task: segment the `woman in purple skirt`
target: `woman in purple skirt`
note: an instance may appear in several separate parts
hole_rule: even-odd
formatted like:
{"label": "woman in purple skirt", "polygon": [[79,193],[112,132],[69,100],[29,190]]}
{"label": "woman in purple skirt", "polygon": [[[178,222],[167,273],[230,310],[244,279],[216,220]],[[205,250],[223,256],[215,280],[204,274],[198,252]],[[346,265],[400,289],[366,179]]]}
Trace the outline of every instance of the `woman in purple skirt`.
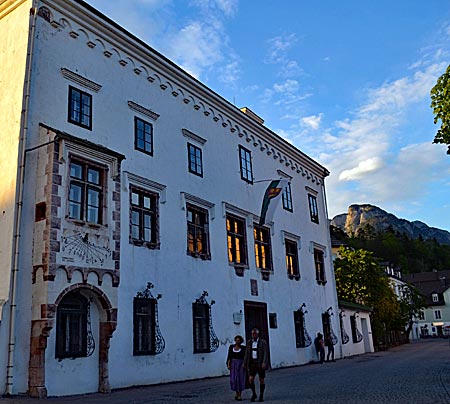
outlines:
{"label": "woman in purple skirt", "polygon": [[243,366],[243,362],[245,353],[245,346],[241,344],[245,341],[243,340],[242,336],[238,335],[234,338],[235,344],[230,345],[228,352],[227,361],[226,361],[228,369],[230,370],[230,382],[231,390],[235,391],[235,400],[242,401],[241,393],[246,387],[246,371]]}

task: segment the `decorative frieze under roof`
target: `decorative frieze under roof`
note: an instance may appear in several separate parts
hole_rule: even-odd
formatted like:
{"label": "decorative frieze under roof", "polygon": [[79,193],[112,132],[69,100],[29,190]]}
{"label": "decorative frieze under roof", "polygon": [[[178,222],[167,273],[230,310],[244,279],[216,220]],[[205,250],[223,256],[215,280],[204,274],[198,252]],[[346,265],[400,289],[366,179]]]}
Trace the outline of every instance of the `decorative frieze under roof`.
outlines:
{"label": "decorative frieze under roof", "polygon": [[158,86],[161,92],[177,99],[215,122],[223,129],[241,138],[262,153],[266,154],[279,162],[280,166],[302,175],[313,184],[322,185],[325,177],[329,175],[328,170],[275,133],[236,107],[190,75],[154,49],[82,0],[41,0],[44,5],[40,7],[38,14],[47,21],[56,29],[66,32],[73,40],[84,41],[91,50],[100,52],[113,63],[119,63],[125,71],[143,78],[146,84]]}

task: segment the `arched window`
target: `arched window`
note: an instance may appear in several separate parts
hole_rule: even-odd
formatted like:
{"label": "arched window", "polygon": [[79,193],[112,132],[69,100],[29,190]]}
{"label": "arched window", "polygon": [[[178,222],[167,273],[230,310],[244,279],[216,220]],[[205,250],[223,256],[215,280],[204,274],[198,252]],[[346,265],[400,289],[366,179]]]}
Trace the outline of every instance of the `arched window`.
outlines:
{"label": "arched window", "polygon": [[57,313],[56,344],[56,358],[66,358],[87,357],[88,311],[89,300],[78,293],[68,295],[62,299],[58,306]]}

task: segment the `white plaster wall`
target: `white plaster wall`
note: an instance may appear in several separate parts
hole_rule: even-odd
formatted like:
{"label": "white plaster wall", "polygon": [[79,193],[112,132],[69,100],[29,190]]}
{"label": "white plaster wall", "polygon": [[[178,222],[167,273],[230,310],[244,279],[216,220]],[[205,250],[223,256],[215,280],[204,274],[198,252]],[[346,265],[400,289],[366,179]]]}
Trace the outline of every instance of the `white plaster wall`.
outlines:
{"label": "white plaster wall", "polygon": [[[347,357],[366,353],[364,339],[358,343],[354,343],[352,337],[350,318],[352,316],[355,314],[356,310],[345,308],[345,314],[343,318],[343,325],[345,330],[349,337],[349,342],[342,346],[342,356]],[[362,318],[366,319],[367,329],[368,327],[369,342],[370,352],[374,352],[372,332],[370,317],[369,313],[360,311],[358,314],[356,321],[357,329],[364,335],[361,324],[361,320]]]}
{"label": "white plaster wall", "polygon": [[75,358],[55,359],[56,327],[53,328],[47,341],[48,347],[46,351],[46,383],[47,391],[49,396],[60,396],[70,394],[80,394],[98,391],[99,373],[98,369],[99,357],[99,311],[95,297],[90,304],[90,311],[93,337],[95,342],[95,348],[94,352],[91,356],[83,358]]}
{"label": "white plaster wall", "polygon": [[[244,334],[244,320],[240,326],[233,325],[232,313],[244,309],[243,300],[266,302],[268,311],[278,313],[278,329],[269,329],[272,367],[307,363],[316,357],[313,346],[302,349],[295,348],[293,312],[305,302],[307,306],[306,327],[312,339],[322,329],[321,314],[331,306],[335,314],[331,319],[334,332],[339,336],[334,280],[331,269],[328,226],[321,186],[298,174],[237,134],[193,108],[193,101],[185,105],[181,95],[174,97],[169,88],[164,90],[156,83],[147,82],[145,72],[137,76],[129,59],[126,67],[119,65],[117,56],[105,57],[100,42],[92,49],[85,44],[91,39],[82,34],[75,39],[68,32],[78,29],[74,25],[56,30],[42,19],[38,19],[38,37],[35,62],[30,130],[38,143],[39,122],[126,154],[121,170],[143,176],[166,186],[166,202],[160,205],[160,251],[130,245],[128,241],[129,207],[129,192],[122,187],[121,279],[118,298],[118,327],[112,338],[109,363],[111,387],[119,387],[226,374],[225,361],[227,346],[236,333]],[[228,265],[225,221],[222,203],[226,202],[258,216],[267,183],[249,185],[240,179],[238,148],[240,144],[252,151],[255,180],[278,178],[277,170],[281,169],[293,176],[292,185],[294,213],[287,212],[279,206],[274,219],[272,247],[274,273],[266,283],[255,266],[252,228],[247,226],[247,242],[249,266],[243,278],[237,277],[233,268]],[[144,289],[148,281],[155,285],[154,293],[163,295],[159,302],[160,328],[166,343],[166,350],[158,356],[132,356],[132,303],[137,291]],[[210,222],[211,261],[203,261],[186,255],[186,221],[179,192],[186,192],[213,203],[215,216]],[[72,394],[80,392],[79,386],[85,383],[84,391],[91,391],[93,385],[81,378],[82,368],[93,378],[93,358],[58,361],[54,360],[54,328],[48,342],[47,357],[47,377],[49,394]],[[99,93],[93,93],[93,131],[85,130],[67,122],[68,85],[75,85],[62,77],[60,70],[63,66],[103,86]],[[206,289],[216,302],[212,309],[214,330],[222,344],[217,352],[193,355],[191,303]],[[134,150],[133,120],[136,113],[127,106],[128,99],[161,114],[154,124],[154,157],[149,156]],[[208,140],[203,147],[204,178],[200,178],[188,173],[186,140],[181,133],[183,127]],[[302,237],[299,254],[301,281],[287,279],[281,235],[281,229]],[[316,284],[311,241],[326,247],[326,287]],[[320,221],[318,225],[310,221],[306,186],[317,190]],[[250,278],[258,280],[259,296],[250,296]],[[80,385],[73,383],[72,370],[76,372]],[[59,391],[57,385],[65,386]]]}
{"label": "white plaster wall", "polygon": [[[0,300],[8,300],[9,296],[12,254],[13,233],[17,179],[21,117],[24,83],[28,35],[29,12],[31,1],[17,1],[12,4],[3,3],[0,7],[0,64],[1,68],[0,97],[0,212]],[[3,315],[0,321],[0,389],[4,391],[6,380],[6,370],[9,318],[9,303],[3,307]],[[18,362],[23,359],[21,350],[27,351],[21,337],[16,337],[16,366],[13,371],[14,381],[23,386],[22,381],[25,370]],[[29,299],[17,302],[17,332],[27,319],[26,307],[29,307]],[[26,332],[22,334],[16,334],[25,336],[30,334]],[[22,274],[19,274],[18,279],[22,281]]]}

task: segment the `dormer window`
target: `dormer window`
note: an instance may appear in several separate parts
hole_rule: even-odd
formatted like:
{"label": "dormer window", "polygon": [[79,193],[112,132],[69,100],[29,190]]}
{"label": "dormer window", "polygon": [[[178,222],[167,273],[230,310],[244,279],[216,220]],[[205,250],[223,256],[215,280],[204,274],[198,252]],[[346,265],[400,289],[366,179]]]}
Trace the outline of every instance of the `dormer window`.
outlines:
{"label": "dormer window", "polygon": [[432,295],[432,299],[433,303],[437,303],[439,300],[438,295],[437,293],[433,293]]}

